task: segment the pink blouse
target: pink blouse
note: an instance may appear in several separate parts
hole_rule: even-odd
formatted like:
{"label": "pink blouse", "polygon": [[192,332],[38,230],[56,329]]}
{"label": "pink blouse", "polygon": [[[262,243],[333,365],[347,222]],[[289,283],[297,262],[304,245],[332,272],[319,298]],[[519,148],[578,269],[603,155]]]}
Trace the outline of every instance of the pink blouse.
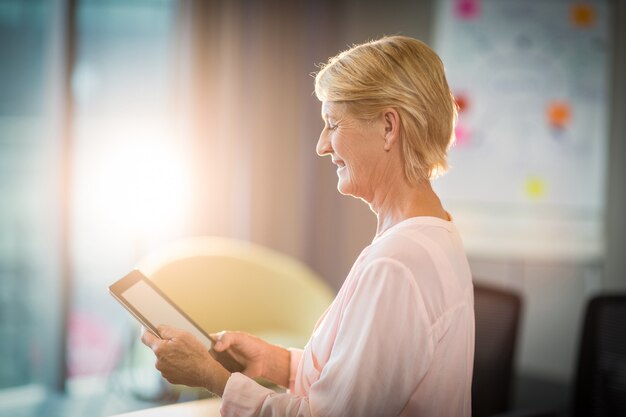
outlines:
{"label": "pink blouse", "polygon": [[454,416],[471,416],[471,388],[474,348],[473,288],[470,271],[459,234],[453,223],[432,217],[416,217],[401,222],[381,234],[361,253],[332,304],[319,320],[309,341],[303,350],[291,349],[291,369],[288,393],[277,393],[236,372],[229,378],[223,395],[221,412],[223,416]]}

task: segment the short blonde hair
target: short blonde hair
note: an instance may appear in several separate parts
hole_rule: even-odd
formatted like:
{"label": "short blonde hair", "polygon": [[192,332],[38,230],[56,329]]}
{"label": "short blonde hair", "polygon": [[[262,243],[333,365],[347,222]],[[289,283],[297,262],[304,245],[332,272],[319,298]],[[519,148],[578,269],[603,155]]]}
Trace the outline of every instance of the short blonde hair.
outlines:
{"label": "short blonde hair", "polygon": [[405,36],[392,36],[355,46],[329,59],[328,63],[323,65],[315,78],[315,91],[319,101],[344,102],[350,114],[365,120],[377,118],[386,107],[396,108],[400,116],[400,128],[405,174],[410,183],[416,184],[423,179],[433,179],[448,169],[447,152],[454,140],[454,125],[457,113],[457,108],[446,79],[442,62],[435,52],[422,42]]}

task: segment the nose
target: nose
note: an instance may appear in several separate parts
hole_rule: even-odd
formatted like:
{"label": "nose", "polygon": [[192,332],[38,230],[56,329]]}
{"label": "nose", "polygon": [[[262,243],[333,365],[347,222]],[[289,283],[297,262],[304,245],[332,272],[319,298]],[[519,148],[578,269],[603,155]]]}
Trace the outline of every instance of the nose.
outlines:
{"label": "nose", "polygon": [[329,139],[327,134],[325,134],[325,131],[322,131],[318,140],[316,147],[316,151],[319,156],[323,156],[332,153],[333,150]]}

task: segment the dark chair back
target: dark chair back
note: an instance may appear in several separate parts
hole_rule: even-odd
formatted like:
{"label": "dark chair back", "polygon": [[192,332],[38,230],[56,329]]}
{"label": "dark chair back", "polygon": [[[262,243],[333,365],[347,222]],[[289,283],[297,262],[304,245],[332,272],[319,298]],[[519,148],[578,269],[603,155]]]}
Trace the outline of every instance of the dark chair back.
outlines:
{"label": "dark chair back", "polygon": [[573,416],[578,417],[601,417],[626,416],[626,294],[621,295],[603,295],[593,298],[588,305],[582,332],[573,404]]}
{"label": "dark chair back", "polygon": [[475,284],[474,288],[475,304],[475,353],[472,392],[472,416],[477,417],[485,417],[504,412],[509,409],[510,402],[515,351],[521,308],[521,299],[518,294],[501,289]]}

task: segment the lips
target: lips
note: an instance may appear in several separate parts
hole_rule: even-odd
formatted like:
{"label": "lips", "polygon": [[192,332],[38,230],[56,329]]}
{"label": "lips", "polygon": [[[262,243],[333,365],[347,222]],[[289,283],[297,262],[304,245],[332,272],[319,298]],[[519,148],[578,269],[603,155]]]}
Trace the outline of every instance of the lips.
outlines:
{"label": "lips", "polygon": [[332,162],[340,168],[344,167],[345,165],[345,163],[341,160],[333,160]]}

